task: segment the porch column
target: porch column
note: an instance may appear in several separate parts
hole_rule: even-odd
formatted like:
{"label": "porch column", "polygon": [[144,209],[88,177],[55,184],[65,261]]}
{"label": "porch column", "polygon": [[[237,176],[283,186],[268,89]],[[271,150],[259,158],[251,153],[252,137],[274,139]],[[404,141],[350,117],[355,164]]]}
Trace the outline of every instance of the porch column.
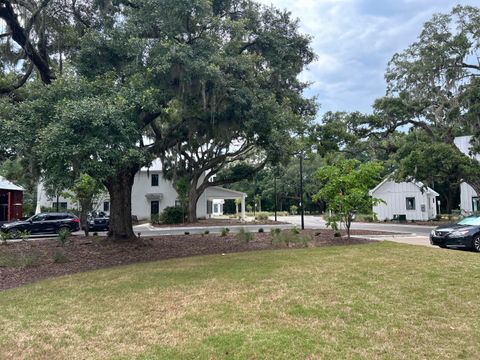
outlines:
{"label": "porch column", "polygon": [[7,206],[7,221],[10,222],[11,220],[11,204],[12,202],[11,193],[9,190],[7,197],[8,195]]}
{"label": "porch column", "polygon": [[246,203],[245,198],[246,198],[244,194],[241,199],[241,218],[244,222],[246,218],[245,209],[245,201]]}

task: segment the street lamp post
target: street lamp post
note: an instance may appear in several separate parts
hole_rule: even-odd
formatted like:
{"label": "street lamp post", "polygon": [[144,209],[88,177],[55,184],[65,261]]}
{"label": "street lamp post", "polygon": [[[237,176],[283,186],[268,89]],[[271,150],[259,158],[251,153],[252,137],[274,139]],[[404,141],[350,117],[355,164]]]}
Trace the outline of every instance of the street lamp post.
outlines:
{"label": "street lamp post", "polygon": [[304,222],[304,200],[303,181],[303,152],[300,152],[300,201],[301,221],[301,229],[303,230],[305,229]]}
{"label": "street lamp post", "polygon": [[277,199],[278,201],[277,194],[277,182],[276,173],[274,173],[274,198],[275,196],[274,202],[274,206],[275,222],[277,222]]}

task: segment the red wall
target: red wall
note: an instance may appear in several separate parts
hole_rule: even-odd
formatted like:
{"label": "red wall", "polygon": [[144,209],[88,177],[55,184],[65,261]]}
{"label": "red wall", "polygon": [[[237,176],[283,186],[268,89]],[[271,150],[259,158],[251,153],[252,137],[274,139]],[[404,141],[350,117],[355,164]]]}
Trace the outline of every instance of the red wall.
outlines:
{"label": "red wall", "polygon": [[12,191],[4,190],[0,189],[0,195],[5,194],[8,196],[8,193],[10,193],[10,202],[9,206],[10,214],[10,221],[21,218],[23,215],[23,206],[21,205],[14,205],[17,204],[23,204],[23,192],[21,191]]}

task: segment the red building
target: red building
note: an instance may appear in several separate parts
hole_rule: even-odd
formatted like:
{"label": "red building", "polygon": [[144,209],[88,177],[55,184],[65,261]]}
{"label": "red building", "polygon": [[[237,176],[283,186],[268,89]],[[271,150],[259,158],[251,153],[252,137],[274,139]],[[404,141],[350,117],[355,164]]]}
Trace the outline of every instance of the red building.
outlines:
{"label": "red building", "polygon": [[19,219],[22,217],[23,197],[23,193],[24,189],[8,181],[0,176],[0,223],[5,222],[9,222],[13,220]]}

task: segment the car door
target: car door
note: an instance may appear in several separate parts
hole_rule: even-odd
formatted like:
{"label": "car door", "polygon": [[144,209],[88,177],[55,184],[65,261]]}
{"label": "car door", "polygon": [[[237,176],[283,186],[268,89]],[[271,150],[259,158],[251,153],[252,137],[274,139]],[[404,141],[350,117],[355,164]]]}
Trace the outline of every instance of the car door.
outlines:
{"label": "car door", "polygon": [[42,233],[43,231],[44,222],[46,217],[46,214],[38,214],[31,219],[30,229],[27,230],[29,230],[31,234],[35,234]]}
{"label": "car door", "polygon": [[57,231],[58,225],[59,222],[61,217],[59,215],[55,215],[47,214],[47,215],[42,225],[42,232],[45,233],[54,233]]}

